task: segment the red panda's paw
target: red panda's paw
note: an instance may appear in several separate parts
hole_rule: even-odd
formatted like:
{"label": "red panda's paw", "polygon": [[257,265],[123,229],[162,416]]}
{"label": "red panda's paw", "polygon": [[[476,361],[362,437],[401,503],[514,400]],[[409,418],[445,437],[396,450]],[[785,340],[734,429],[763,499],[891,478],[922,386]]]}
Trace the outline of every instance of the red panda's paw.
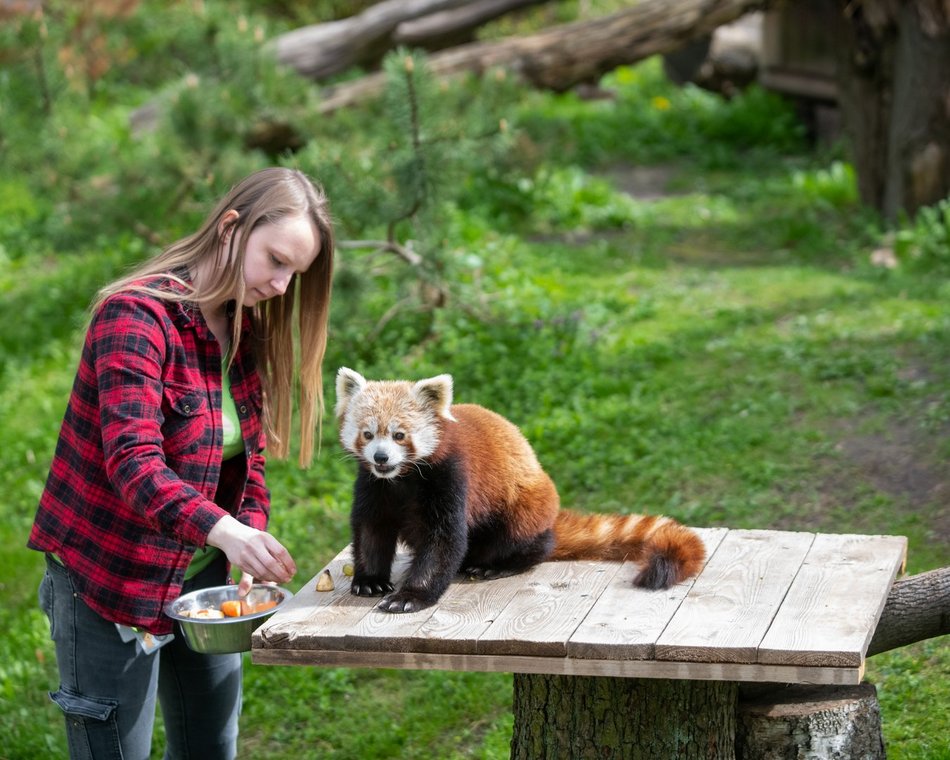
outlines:
{"label": "red panda's paw", "polygon": [[351,592],[353,595],[370,597],[375,596],[382,596],[393,591],[395,586],[387,579],[374,576],[355,576],[351,586]]}
{"label": "red panda's paw", "polygon": [[461,573],[467,577],[474,580],[489,580],[507,577],[517,574],[517,571],[484,566],[469,566],[462,568]]}
{"label": "red panda's paw", "polygon": [[382,599],[376,607],[387,612],[399,614],[414,612],[431,606],[437,601],[410,591],[403,590],[389,594]]}

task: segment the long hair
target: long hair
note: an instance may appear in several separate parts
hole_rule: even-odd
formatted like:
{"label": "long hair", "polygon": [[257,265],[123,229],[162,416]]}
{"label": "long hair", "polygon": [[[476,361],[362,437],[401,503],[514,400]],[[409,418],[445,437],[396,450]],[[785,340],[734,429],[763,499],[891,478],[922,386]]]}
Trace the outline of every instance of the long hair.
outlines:
{"label": "long hair", "polygon": [[[245,290],[244,267],[247,240],[256,227],[305,213],[315,226],[319,253],[306,272],[292,279],[284,294],[258,303],[251,309],[253,347],[264,392],[263,424],[269,453],[280,459],[289,456],[295,379],[299,381],[300,432],[299,464],[306,467],[313,459],[315,432],[318,441],[322,428],[323,405],[322,363],[326,351],[335,241],[328,201],[321,187],[299,170],[273,166],[250,175],[226,193],[196,232],[177,241],[123,277],[100,290],[91,307],[93,314],[109,296],[126,291],[146,292],[167,300],[213,304],[234,298],[242,304]],[[217,257],[225,236],[230,234],[229,253],[218,280],[199,293],[191,283],[175,275],[174,270],[184,267],[196,268],[200,263]],[[148,279],[174,280],[180,287],[174,291],[150,286]],[[295,351],[293,315],[296,306],[299,311],[299,360]],[[233,320],[232,358],[241,336],[241,319]],[[227,212],[234,209],[239,215],[230,227],[220,224]]]}

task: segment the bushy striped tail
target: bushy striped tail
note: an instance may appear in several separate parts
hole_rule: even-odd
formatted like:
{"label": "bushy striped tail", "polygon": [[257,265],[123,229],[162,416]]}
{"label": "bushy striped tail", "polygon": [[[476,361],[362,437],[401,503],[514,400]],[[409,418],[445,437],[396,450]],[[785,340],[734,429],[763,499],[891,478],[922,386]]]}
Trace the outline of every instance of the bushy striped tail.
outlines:
{"label": "bushy striped tail", "polygon": [[634,585],[651,589],[665,589],[699,572],[705,560],[705,546],[697,533],[670,518],[660,516],[638,515],[612,515],[598,514],[586,515],[562,509],[558,514],[555,526],[555,548],[550,560],[620,560],[627,559],[641,563],[643,568],[634,580]]}

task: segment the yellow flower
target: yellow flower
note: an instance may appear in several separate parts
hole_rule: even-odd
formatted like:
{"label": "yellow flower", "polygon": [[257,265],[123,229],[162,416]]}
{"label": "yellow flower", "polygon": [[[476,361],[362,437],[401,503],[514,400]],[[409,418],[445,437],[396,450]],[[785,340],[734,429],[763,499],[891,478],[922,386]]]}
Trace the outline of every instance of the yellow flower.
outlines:
{"label": "yellow flower", "polygon": [[666,97],[660,96],[656,96],[652,98],[651,102],[654,108],[659,111],[665,111],[671,109],[671,102]]}

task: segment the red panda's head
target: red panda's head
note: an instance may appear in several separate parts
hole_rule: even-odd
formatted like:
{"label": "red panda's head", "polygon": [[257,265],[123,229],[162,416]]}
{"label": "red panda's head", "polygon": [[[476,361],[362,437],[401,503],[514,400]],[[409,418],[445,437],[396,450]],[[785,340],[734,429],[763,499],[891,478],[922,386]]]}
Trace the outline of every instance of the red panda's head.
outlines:
{"label": "red panda's head", "polygon": [[443,420],[454,421],[450,409],[452,401],[452,377],[445,374],[413,383],[406,381],[369,381],[353,370],[343,367],[338,371],[336,383],[337,400],[335,410],[342,444],[345,450],[360,460],[375,477],[386,479],[398,477],[430,456],[438,447]]}

